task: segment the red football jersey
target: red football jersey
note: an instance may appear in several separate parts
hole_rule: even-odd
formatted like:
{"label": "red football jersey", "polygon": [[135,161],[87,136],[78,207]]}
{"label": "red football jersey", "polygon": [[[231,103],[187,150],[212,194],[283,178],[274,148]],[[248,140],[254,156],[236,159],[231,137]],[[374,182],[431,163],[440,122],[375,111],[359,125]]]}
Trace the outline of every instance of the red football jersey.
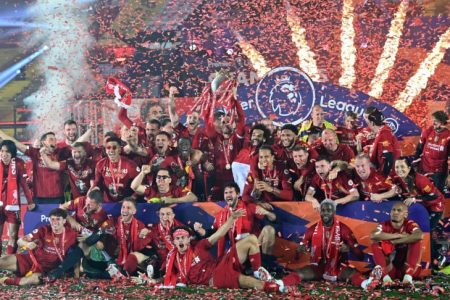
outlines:
{"label": "red football jersey", "polygon": [[55,234],[52,232],[51,225],[45,225],[35,230],[26,236],[26,240],[31,241],[37,241],[38,246],[33,252],[43,272],[49,271],[57,267],[62,261],[66,255],[69,248],[77,243],[77,235],[79,234],[68,225],[65,225],[63,233],[59,234]]}
{"label": "red football jersey", "polygon": [[358,129],[349,129],[345,127],[339,127],[336,129],[336,133],[338,136],[339,143],[348,146],[356,153],[356,136],[358,133]]}
{"label": "red football jersey", "polygon": [[[64,176],[62,171],[54,170],[47,168],[42,161],[40,153],[38,148],[30,147],[25,151],[25,155],[30,156],[33,166],[33,196],[41,198],[52,198],[63,197],[63,180]],[[48,156],[53,160],[58,160],[57,152],[53,154]]]}
{"label": "red football jersey", "polygon": [[84,209],[86,200],[86,196],[82,196],[72,200],[71,199],[68,209],[70,211],[75,211],[75,220],[84,227],[92,231],[96,231],[102,226],[104,222],[108,220],[108,216],[103,208],[101,208],[97,211],[91,214],[86,214]]}
{"label": "red football jersey", "polygon": [[337,149],[333,152],[328,151],[324,146],[323,144],[319,144],[315,149],[319,155],[323,155],[329,157],[332,161],[337,160],[345,161],[350,163],[355,157],[355,155],[352,149],[347,145],[342,144],[338,144],[338,145]]}
{"label": "red football jersey", "polygon": [[[32,195],[31,191],[28,186],[26,181],[27,179],[27,174],[25,164],[23,160],[19,158],[15,158],[16,160],[16,169],[17,191],[20,196],[20,188],[22,188],[28,203],[28,204],[32,203]],[[8,181],[9,165],[7,166],[0,162],[3,166],[3,180],[2,189],[0,192],[0,200],[2,203],[0,206],[0,210],[5,208],[7,204],[7,189]],[[20,206],[20,200],[19,203]]]}
{"label": "red football jersey", "polygon": [[203,239],[192,246],[194,251],[194,257],[188,274],[188,283],[196,285],[204,285],[209,286],[209,282],[212,276],[214,270],[218,263],[211,255],[210,252],[211,245],[207,239]]}
{"label": "red football jersey", "polygon": [[414,231],[420,228],[417,223],[412,220],[406,219],[405,220],[402,225],[399,229],[395,229],[392,225],[391,221],[389,220],[383,222],[378,225],[377,228],[380,231],[386,233],[405,233],[410,234]]}
{"label": "red football jersey", "polygon": [[314,197],[320,202],[326,198],[334,200],[339,199],[346,196],[350,194],[351,191],[356,189],[356,186],[352,179],[344,172],[341,172],[337,178],[331,181],[329,180],[324,180],[316,173],[313,177],[309,188],[315,191]]}
{"label": "red football jersey", "polygon": [[[356,256],[361,257],[363,256],[363,252],[358,248],[358,243],[353,233],[350,228],[346,225],[340,221],[340,240],[344,242],[352,251]],[[308,250],[312,248],[312,241],[313,235],[318,223],[315,223],[307,229],[303,238],[302,242]],[[324,258],[326,257],[325,252],[328,247],[328,243],[334,239],[330,238],[325,238],[321,250],[323,253],[322,257]],[[339,255],[339,264],[347,264],[348,260],[348,254],[340,252]],[[324,232],[324,237],[330,236],[331,230],[331,227],[323,226]],[[326,264],[326,261],[322,261],[321,263]]]}
{"label": "red football jersey", "polygon": [[170,197],[177,198],[185,196],[187,194],[187,190],[185,193],[182,188],[178,187],[173,187],[172,185],[169,191],[169,192],[163,194],[159,192],[157,186],[153,185],[151,186],[145,186],[145,190],[144,193],[145,199],[149,200],[153,198]]}
{"label": "red football jersey", "polygon": [[[292,201],[293,199],[292,179],[290,177],[288,169],[279,163],[275,163],[272,170],[263,170],[257,169],[256,173],[252,170],[256,169],[253,165],[247,179],[244,189],[243,196],[243,200],[247,202],[258,201],[264,201],[268,202],[277,201]],[[253,192],[255,179],[266,182],[269,186],[277,188],[281,191],[280,195],[278,197],[271,193],[263,191],[259,197],[259,199],[253,199],[255,195],[252,195]]]}
{"label": "red football jersey", "polygon": [[140,171],[139,167],[131,160],[124,157],[120,158],[119,162],[113,163],[106,157],[98,162],[96,166],[94,185],[100,188],[105,193],[105,202],[118,202],[122,200],[126,197],[130,196],[134,193],[130,186],[133,179],[137,176]]}
{"label": "red football jersey", "polygon": [[422,204],[430,211],[436,212],[440,212],[444,211],[444,197],[443,195],[426,176],[416,173],[415,175],[414,186],[410,187],[408,185],[403,179],[395,175],[393,178],[394,185],[395,184],[401,188],[401,193],[403,198],[415,197],[419,198],[424,195],[435,195],[438,197],[434,200],[429,201],[423,200]]}
{"label": "red football jersey", "polygon": [[361,179],[356,172],[354,177],[356,186],[357,185],[360,196],[361,199],[366,200],[370,200],[370,193],[378,194],[386,192],[393,188],[392,181],[388,178],[385,177],[376,170],[372,168],[369,177],[365,180]]}
{"label": "red football jersey", "polygon": [[385,153],[393,153],[393,160],[395,161],[401,154],[400,146],[397,139],[393,134],[390,128],[385,124],[377,133],[374,140],[373,145],[373,149],[370,157],[370,161],[374,164],[379,172],[383,171],[385,161],[383,155]]}
{"label": "red football jersey", "polygon": [[80,165],[75,164],[74,160],[70,158],[70,159],[60,162],[60,170],[64,171],[68,174],[69,182],[71,187],[72,197],[75,198],[86,195],[87,192],[91,186],[91,180],[94,180],[95,170],[95,164],[91,159],[87,159]]}
{"label": "red football jersey", "polygon": [[441,132],[436,132],[431,125],[427,130],[423,130],[420,141],[423,146],[423,151],[421,157],[420,167],[422,171],[426,173],[447,172],[448,167],[447,160],[450,155],[450,130],[446,128]]}

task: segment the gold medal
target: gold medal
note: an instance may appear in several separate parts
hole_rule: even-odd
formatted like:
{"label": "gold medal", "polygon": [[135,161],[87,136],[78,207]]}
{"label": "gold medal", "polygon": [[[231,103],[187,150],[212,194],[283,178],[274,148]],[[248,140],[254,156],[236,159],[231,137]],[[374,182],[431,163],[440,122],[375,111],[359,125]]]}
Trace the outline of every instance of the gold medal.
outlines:
{"label": "gold medal", "polygon": [[230,164],[227,163],[225,167],[228,171],[231,167]]}

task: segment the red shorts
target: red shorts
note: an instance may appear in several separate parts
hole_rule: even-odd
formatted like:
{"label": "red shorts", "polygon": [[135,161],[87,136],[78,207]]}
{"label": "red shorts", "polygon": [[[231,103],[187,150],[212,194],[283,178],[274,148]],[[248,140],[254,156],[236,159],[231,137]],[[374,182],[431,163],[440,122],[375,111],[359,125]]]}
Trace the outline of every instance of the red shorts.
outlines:
{"label": "red shorts", "polygon": [[[17,268],[16,275],[20,277],[24,277],[33,267],[33,262],[29,254],[27,253],[18,253],[16,254],[15,254],[17,261]],[[35,272],[42,273],[42,269],[41,271],[39,266],[35,271]]]}
{"label": "red shorts", "polygon": [[212,282],[214,287],[221,288],[239,288],[239,281],[238,279],[242,272],[242,267],[239,261],[237,251],[235,246],[230,248],[229,253],[226,253],[215,268],[212,274]]}
{"label": "red shorts", "polygon": [[[34,266],[33,264],[33,260],[31,258],[29,253],[18,253],[16,254],[15,254],[17,261],[17,269],[16,274],[21,277],[25,276],[28,272],[34,268],[33,272],[36,273],[45,273],[50,271],[57,267],[60,263],[57,261],[50,263],[51,262],[47,262],[44,264],[39,264],[38,266]],[[35,258],[39,259],[39,256]]]}
{"label": "red shorts", "polygon": [[3,209],[0,212],[0,223],[4,223],[4,222],[12,224],[20,225],[21,224],[20,215],[20,211],[7,211]]}

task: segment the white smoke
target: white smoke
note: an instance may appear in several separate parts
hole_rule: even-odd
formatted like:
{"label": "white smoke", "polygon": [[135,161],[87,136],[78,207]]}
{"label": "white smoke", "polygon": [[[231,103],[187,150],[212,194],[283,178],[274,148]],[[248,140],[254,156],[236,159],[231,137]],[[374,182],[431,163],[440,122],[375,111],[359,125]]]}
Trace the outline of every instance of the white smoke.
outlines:
{"label": "white smoke", "polygon": [[95,82],[85,57],[93,41],[88,32],[89,21],[87,11],[80,2],[86,1],[58,0],[38,0],[32,8],[35,22],[48,25],[34,33],[29,42],[33,44],[49,46],[48,50],[40,57],[39,70],[45,79],[38,91],[25,99],[25,104],[32,108],[33,119],[38,120],[38,131],[34,135],[49,131],[61,132],[64,121],[70,117],[69,102],[76,95],[94,89]]}

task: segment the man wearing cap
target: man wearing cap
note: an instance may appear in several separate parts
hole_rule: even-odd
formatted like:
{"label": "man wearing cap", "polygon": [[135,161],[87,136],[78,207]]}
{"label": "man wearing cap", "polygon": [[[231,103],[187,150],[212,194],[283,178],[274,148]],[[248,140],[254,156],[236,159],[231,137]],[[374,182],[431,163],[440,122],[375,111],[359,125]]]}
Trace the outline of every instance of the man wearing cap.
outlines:
{"label": "man wearing cap", "polygon": [[375,269],[381,269],[383,277],[383,285],[388,285],[393,284],[393,279],[400,279],[405,284],[411,285],[413,279],[419,275],[421,270],[420,262],[421,254],[421,241],[423,238],[423,233],[418,225],[413,221],[408,219],[408,208],[403,202],[398,202],[391,208],[390,219],[378,225],[376,229],[371,233],[370,237],[372,244],[373,258],[376,265]]}
{"label": "man wearing cap", "polygon": [[332,282],[349,280],[353,285],[361,287],[367,291],[376,287],[379,279],[374,274],[367,279],[360,273],[348,265],[348,255],[350,252],[359,259],[362,259],[364,255],[359,246],[355,237],[350,228],[336,218],[336,202],[326,198],[320,205],[320,220],[308,228],[301,243],[299,245],[297,251],[301,253],[311,252],[311,264],[296,271],[299,276],[297,281],[302,281],[319,280],[323,279]]}
{"label": "man wearing cap", "polygon": [[422,174],[430,174],[436,186],[440,191],[444,191],[445,184],[450,182],[450,178],[448,176],[448,166],[450,154],[450,149],[449,145],[450,141],[450,131],[447,127],[448,115],[443,111],[437,111],[432,114],[433,125],[422,131],[421,137],[416,152],[416,159],[420,159],[419,169]]}

